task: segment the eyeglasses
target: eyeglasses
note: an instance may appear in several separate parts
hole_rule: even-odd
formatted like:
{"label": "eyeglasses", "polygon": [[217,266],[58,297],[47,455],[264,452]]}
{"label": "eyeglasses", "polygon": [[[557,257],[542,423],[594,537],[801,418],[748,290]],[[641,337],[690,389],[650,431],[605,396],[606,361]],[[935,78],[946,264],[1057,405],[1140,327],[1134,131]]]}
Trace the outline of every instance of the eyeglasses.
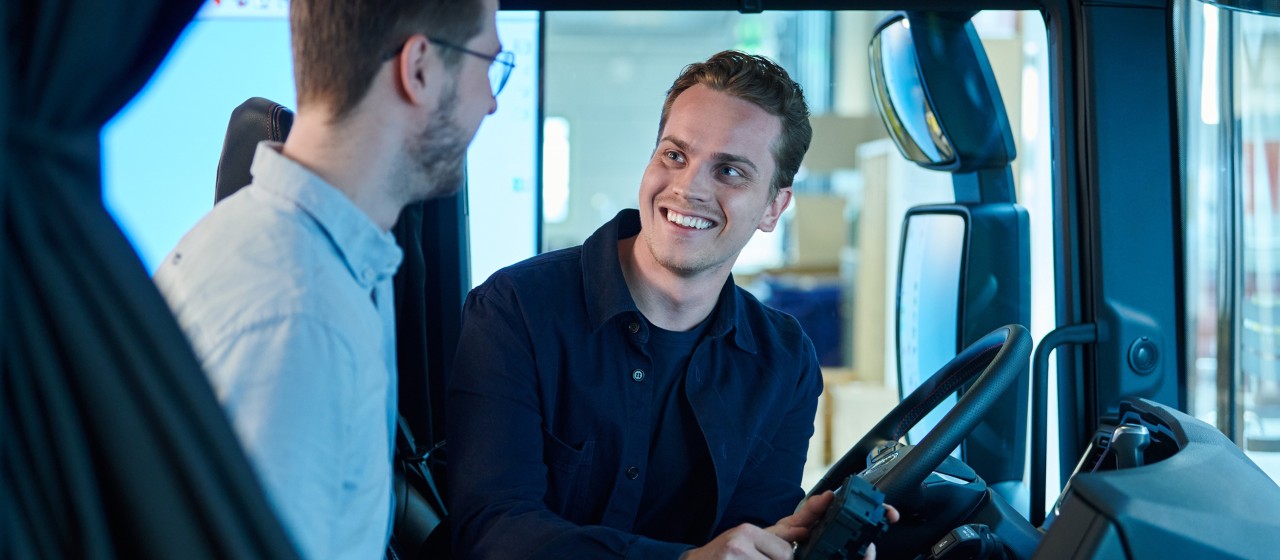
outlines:
{"label": "eyeglasses", "polygon": [[[509,51],[501,51],[496,55],[489,55],[441,40],[428,38],[429,42],[445,48],[452,49],[490,61],[488,72],[492,94],[495,98],[503,89],[515,67],[515,54]],[[404,43],[402,42],[381,57],[384,62],[396,57],[403,50]]]}
{"label": "eyeglasses", "polygon": [[432,38],[427,38],[430,43],[449,49],[455,50],[490,61],[488,72],[492,93],[495,97],[500,93],[509,79],[515,65],[515,56],[513,52],[507,51],[502,51],[492,56],[444,41]]}

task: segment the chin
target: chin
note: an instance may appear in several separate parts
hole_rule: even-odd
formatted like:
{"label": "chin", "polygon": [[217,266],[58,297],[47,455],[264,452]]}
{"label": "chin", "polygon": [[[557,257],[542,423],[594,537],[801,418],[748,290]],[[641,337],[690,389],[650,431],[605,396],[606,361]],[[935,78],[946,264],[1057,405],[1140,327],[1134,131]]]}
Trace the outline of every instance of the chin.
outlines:
{"label": "chin", "polygon": [[453,195],[460,191],[465,182],[465,161],[466,145],[451,142],[425,146],[416,153],[418,164],[414,186],[421,186],[414,193],[418,199],[436,198]]}
{"label": "chin", "polygon": [[450,196],[459,192],[463,186],[464,176],[460,167],[445,169],[437,166],[433,169],[423,167],[414,172],[407,182],[405,189],[405,198],[409,203],[420,202],[425,200]]}
{"label": "chin", "polygon": [[668,255],[655,258],[661,266],[676,275],[682,277],[691,277],[717,267],[701,259],[693,258],[679,258]]}

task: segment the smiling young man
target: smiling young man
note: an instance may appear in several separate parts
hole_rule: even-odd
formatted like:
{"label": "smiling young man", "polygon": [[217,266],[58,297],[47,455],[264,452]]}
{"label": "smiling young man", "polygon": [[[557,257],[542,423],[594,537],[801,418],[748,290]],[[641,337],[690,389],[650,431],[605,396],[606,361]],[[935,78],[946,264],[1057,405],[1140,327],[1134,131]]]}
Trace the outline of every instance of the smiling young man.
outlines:
{"label": "smiling young man", "polygon": [[448,400],[450,502],[455,551],[461,558],[791,558],[793,541],[804,540],[831,500],[828,493],[795,510],[803,496],[800,481],[822,381],[813,345],[793,318],[769,308],[735,285],[729,271],[754,231],[772,231],[791,198],[791,183],[812,136],[802,91],[780,67],[765,58],[728,50],[685,69],[666,95],[656,146],[640,185],[639,210],[625,210],[578,247],[544,254],[499,271],[469,295]]}
{"label": "smiling young man", "polygon": [[483,118],[494,111],[496,86],[489,76],[500,48],[495,26],[496,0],[292,0],[289,7],[298,100],[297,115],[286,143],[260,143],[252,165],[253,182],[214,207],[179,243],[158,269],[155,281],[187,334],[282,523],[305,559],[381,558],[392,526],[392,456],[397,397],[392,278],[403,256],[390,231],[406,204],[455,192],[461,184],[465,151]]}

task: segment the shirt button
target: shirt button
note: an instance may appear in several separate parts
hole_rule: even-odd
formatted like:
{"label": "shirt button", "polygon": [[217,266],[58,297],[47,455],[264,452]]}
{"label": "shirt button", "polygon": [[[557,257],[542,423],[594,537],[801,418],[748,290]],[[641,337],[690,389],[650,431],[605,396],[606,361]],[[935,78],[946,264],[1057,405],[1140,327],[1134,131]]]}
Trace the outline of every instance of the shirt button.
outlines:
{"label": "shirt button", "polygon": [[636,322],[632,322],[628,324],[627,329],[629,333],[634,334],[638,333],[640,329],[640,325]]}
{"label": "shirt button", "polygon": [[645,374],[642,370],[636,368],[631,375],[633,380],[639,382],[643,381]]}
{"label": "shirt button", "polygon": [[371,269],[364,269],[363,274],[362,272],[363,278],[366,282],[372,282],[375,280],[376,276],[375,272]]}
{"label": "shirt button", "polygon": [[639,468],[632,466],[626,470],[626,476],[631,480],[636,480],[639,475]]}

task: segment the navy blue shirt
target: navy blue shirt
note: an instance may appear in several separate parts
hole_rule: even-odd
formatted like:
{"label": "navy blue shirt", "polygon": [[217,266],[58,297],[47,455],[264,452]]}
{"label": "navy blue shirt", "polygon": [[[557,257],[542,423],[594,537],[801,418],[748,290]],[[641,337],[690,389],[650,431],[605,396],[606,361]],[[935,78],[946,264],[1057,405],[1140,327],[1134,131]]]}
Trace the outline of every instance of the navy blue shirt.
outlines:
{"label": "navy blue shirt", "polygon": [[[543,254],[499,271],[467,296],[459,346],[446,400],[449,449],[448,493],[454,552],[458,558],[675,558],[692,545],[654,538],[679,529],[639,523],[650,478],[655,454],[673,451],[653,448],[656,415],[666,401],[655,389],[652,331],[627,290],[618,258],[618,241],[639,234],[639,212],[625,209],[579,247]],[[766,527],[791,513],[802,498],[801,476],[822,382],[814,347],[793,317],[766,307],[729,278],[684,371],[683,389],[700,436],[713,477],[706,490],[687,497],[691,503],[707,503],[698,545],[743,522]],[[644,518],[661,521],[651,511]]]}

